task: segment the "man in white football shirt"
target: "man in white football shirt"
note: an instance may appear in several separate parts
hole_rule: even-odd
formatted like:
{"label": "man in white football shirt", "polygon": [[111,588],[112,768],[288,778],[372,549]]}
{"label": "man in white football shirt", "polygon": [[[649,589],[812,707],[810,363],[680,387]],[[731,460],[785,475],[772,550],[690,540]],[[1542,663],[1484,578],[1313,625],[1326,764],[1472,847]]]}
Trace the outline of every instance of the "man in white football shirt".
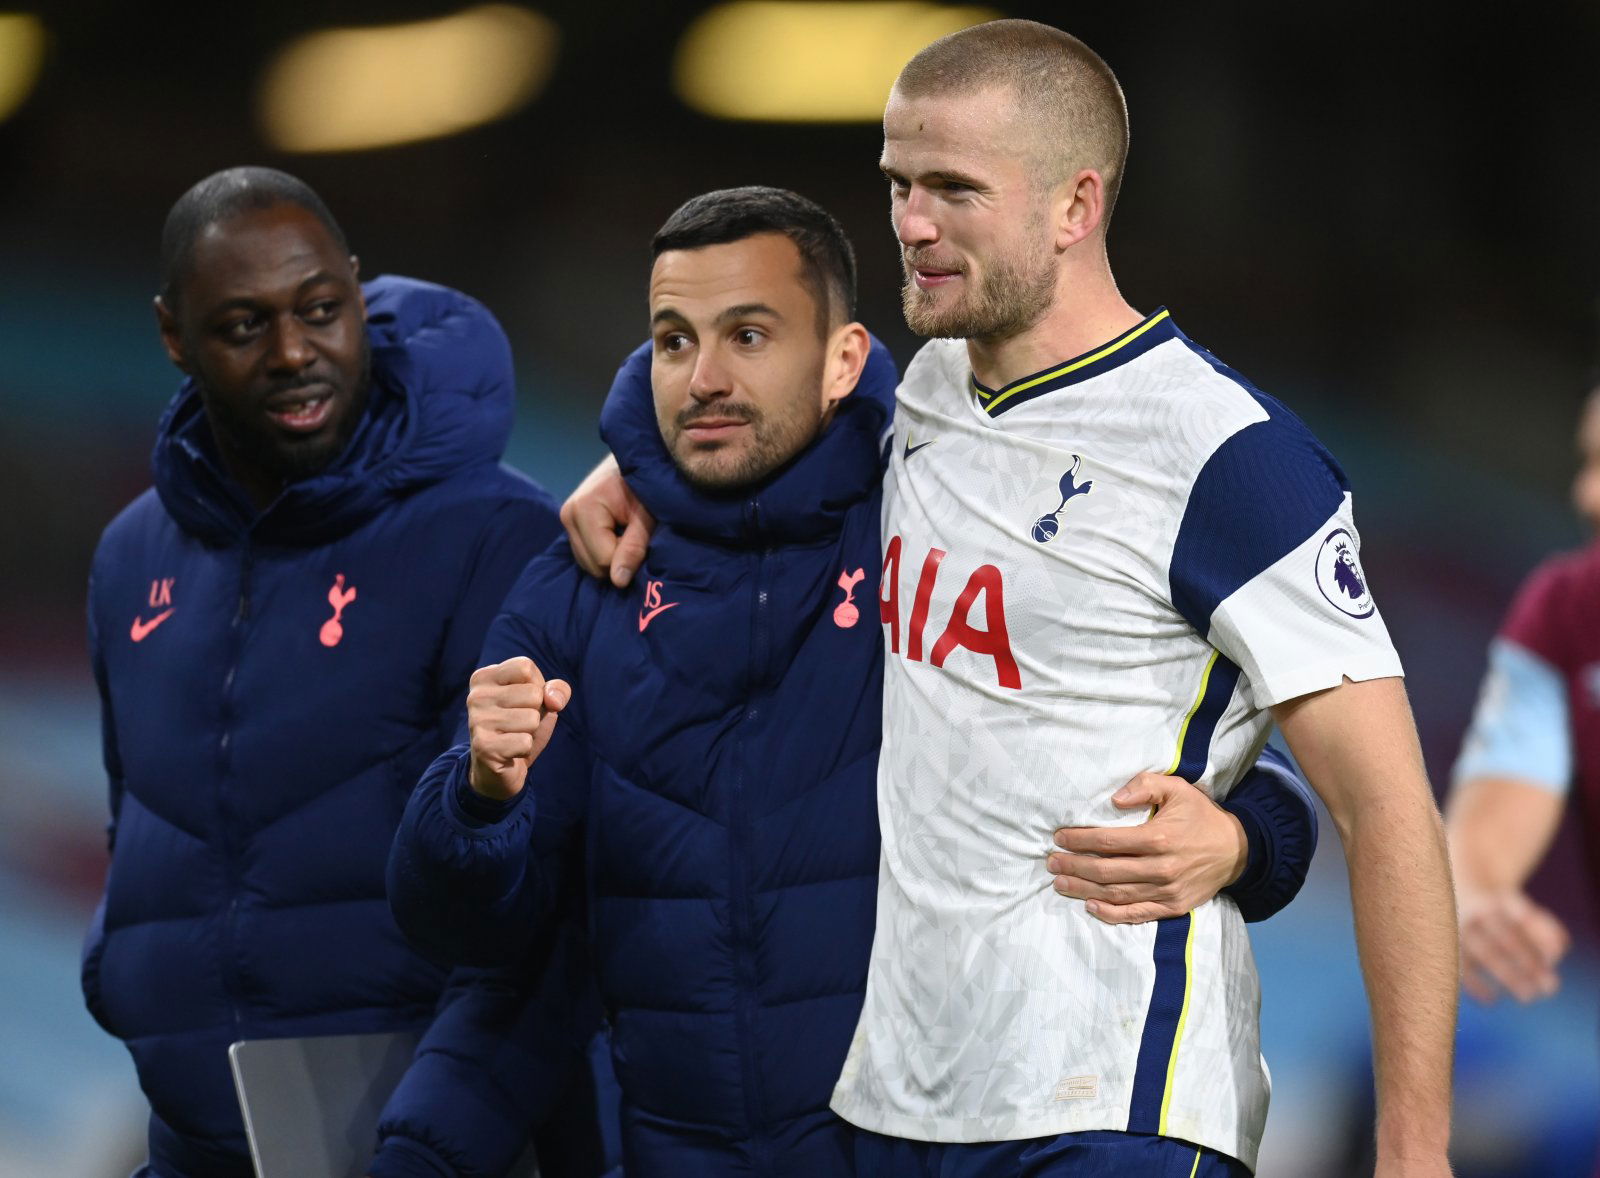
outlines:
{"label": "man in white football shirt", "polygon": [[1126,107],[1112,71],[1076,38],[1032,21],[997,21],[941,39],[908,63],[887,103],[883,163],[905,267],[907,323],[932,339],[909,366],[899,396],[884,511],[885,724],[879,779],[883,850],[876,938],[865,1006],[833,1108],[862,1129],[857,1170],[876,1175],[1228,1175],[1255,1167],[1269,1084],[1257,1045],[1258,979],[1237,909],[1224,898],[1158,924],[1105,924],[1039,886],[1038,859],[1050,853],[1059,891],[1115,900],[1120,879],[1090,857],[1099,836],[1054,828],[1138,822],[1112,805],[1112,792],[1140,771],[1174,772],[1221,796],[1240,778],[1276,721],[1337,823],[1349,863],[1358,942],[1374,1020],[1380,1176],[1445,1175],[1457,951],[1447,860],[1395,654],[1362,573],[1348,485],[1338,465],[1295,417],[1183,335],[1165,309],[1143,316],[1120,296],[1107,259],[1106,229],[1127,153]]}

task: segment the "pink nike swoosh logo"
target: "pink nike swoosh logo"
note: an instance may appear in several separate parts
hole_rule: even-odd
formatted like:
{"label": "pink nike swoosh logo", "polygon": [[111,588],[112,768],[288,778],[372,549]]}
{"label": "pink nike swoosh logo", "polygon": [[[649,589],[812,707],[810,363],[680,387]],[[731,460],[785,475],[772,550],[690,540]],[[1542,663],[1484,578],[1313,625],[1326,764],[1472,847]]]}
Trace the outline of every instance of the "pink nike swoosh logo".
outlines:
{"label": "pink nike swoosh logo", "polygon": [[678,603],[674,602],[661,605],[647,612],[641,611],[639,618],[639,630],[642,634],[654,618],[665,611],[675,607]]}
{"label": "pink nike swoosh logo", "polygon": [[136,616],[130,630],[130,636],[133,642],[138,643],[142,641],[174,612],[174,608],[169,608],[146,622]]}

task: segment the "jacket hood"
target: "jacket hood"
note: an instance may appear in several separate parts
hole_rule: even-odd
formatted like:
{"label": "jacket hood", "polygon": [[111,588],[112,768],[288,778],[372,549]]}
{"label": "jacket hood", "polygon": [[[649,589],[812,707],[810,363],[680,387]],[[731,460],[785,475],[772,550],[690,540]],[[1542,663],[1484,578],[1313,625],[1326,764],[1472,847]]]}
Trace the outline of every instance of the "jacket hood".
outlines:
{"label": "jacket hood", "polygon": [[601,414],[600,431],[630,486],[656,518],[679,531],[733,544],[806,541],[837,533],[848,509],[878,488],[883,472],[883,435],[892,420],[894,393],[900,376],[886,347],[875,338],[856,389],[842,401],[824,434],[783,467],[759,483],[727,496],[697,490],[681,476],[659,432],[650,379],[652,344],[643,344],[619,369]]}
{"label": "jacket hood", "polygon": [[152,459],[155,484],[166,509],[184,530],[212,543],[236,541],[249,534],[260,540],[293,543],[320,543],[351,531],[392,501],[473,465],[501,459],[514,417],[515,386],[510,347],[502,328],[483,304],[452,289],[408,278],[383,276],[364,284],[371,363],[368,403],[362,420],[342,455],[320,473],[290,485],[259,517],[219,460],[193,378],[185,380],[163,414]]}

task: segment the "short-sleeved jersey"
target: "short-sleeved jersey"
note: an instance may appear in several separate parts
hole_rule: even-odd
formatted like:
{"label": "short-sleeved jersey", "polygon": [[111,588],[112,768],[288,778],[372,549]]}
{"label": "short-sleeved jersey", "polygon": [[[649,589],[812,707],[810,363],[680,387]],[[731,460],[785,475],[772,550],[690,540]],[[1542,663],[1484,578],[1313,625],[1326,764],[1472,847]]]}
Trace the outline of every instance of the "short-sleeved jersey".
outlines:
{"label": "short-sleeved jersey", "polygon": [[1254,1166],[1270,1085],[1257,1043],[1258,981],[1238,909],[1222,897],[1181,918],[1137,926],[1107,926],[1052,890],[1044,860],[1061,825],[1127,825],[1144,819],[1114,808],[1110,795],[1140,771],[1174,772],[1222,797],[1249,767],[1269,733],[1267,706],[1342,682],[1400,674],[1399,663],[1364,580],[1346,479],[1299,420],[1189,341],[1162,310],[1102,349],[997,390],[976,383],[961,341],[932,341],[917,354],[900,387],[885,500],[881,611],[887,648],[879,807],[883,844],[875,940],[865,1006],[833,1103],[852,1123],[887,1135],[946,1142],[1016,1139],[1093,1129],[1162,1133],[1220,1150]]}
{"label": "short-sleeved jersey", "polygon": [[1536,568],[1520,589],[1490,650],[1489,664],[1472,723],[1454,772],[1455,781],[1484,776],[1515,778],[1565,795],[1575,778],[1585,803],[1586,839],[1592,851],[1599,849],[1600,781],[1600,543],[1555,557]]}

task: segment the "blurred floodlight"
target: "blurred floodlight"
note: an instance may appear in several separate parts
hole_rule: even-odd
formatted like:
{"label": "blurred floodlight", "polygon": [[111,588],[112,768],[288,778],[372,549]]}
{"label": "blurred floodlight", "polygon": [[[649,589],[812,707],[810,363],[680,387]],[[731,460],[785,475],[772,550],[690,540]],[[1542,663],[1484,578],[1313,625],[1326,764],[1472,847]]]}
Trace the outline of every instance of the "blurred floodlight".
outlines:
{"label": "blurred floodlight", "polygon": [[270,143],[290,152],[332,152],[367,149],[450,135],[506,115],[532,99],[544,85],[554,63],[558,34],[554,24],[542,15],[511,5],[489,3],[438,19],[380,27],[332,29],[307,35],[286,46],[265,71],[259,97],[259,117]]}
{"label": "blurred floodlight", "polygon": [[878,122],[898,71],[922,48],[939,37],[1001,15],[989,9],[899,0],[854,3],[816,0],[743,0],[710,9],[685,32],[675,60],[675,88],[684,102],[706,114],[729,119],[792,122]]}
{"label": "blurred floodlight", "polygon": [[35,15],[15,13],[0,13],[0,121],[10,116],[30,94],[38,78],[43,61],[46,37],[43,24]]}

